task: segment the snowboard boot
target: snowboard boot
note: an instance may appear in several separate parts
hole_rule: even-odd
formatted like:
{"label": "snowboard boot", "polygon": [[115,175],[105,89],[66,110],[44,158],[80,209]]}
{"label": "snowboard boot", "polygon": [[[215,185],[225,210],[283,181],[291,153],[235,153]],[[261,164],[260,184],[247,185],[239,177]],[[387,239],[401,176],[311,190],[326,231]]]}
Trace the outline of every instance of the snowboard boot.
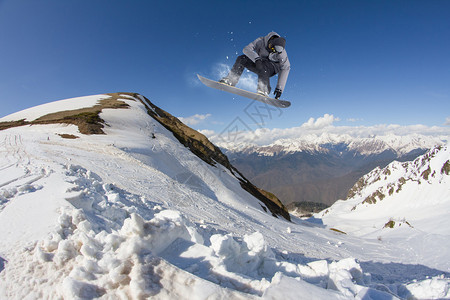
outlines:
{"label": "snowboard boot", "polygon": [[231,80],[226,77],[222,78],[220,81],[219,79],[219,83],[225,84],[226,85],[233,86]]}
{"label": "snowboard boot", "polygon": [[259,90],[258,88],[257,93],[257,94],[264,95],[262,96],[269,97],[269,93],[268,92],[264,90]]}
{"label": "snowboard boot", "polygon": [[257,89],[257,93],[266,97],[270,97],[270,90],[271,88],[262,82],[260,80],[258,83]]}

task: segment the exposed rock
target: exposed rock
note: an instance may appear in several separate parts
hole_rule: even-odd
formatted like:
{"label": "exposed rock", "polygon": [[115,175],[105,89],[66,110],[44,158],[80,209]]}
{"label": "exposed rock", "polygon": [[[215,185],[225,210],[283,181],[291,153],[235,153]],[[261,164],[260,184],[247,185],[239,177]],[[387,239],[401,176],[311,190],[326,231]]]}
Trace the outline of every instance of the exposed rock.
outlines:
{"label": "exposed rock", "polygon": [[125,108],[129,106],[125,102],[118,100],[119,94],[115,93],[113,94],[108,94],[111,98],[100,100],[98,104],[94,106],[80,109],[63,111],[55,113],[51,113],[38,118],[38,119],[31,121],[22,120],[6,122],[0,122],[0,130],[21,126],[28,125],[57,124],[63,123],[66,124],[72,124],[77,126],[81,134],[104,134],[102,129],[104,126],[104,120],[101,119],[99,115],[103,109],[114,109]]}

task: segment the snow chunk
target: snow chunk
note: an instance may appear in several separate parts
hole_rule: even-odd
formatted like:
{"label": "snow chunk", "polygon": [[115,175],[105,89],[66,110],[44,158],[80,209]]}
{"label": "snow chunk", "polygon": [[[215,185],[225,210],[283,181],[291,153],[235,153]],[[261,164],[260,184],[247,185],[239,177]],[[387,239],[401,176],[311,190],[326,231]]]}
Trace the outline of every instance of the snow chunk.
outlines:
{"label": "snow chunk", "polygon": [[362,280],[362,276],[363,272],[359,264],[355,260],[354,258],[348,258],[340,261],[331,263],[329,266],[330,273],[329,277],[328,288],[334,289],[340,291],[346,296],[352,297],[358,294],[358,289],[354,282],[358,284],[365,284]]}
{"label": "snow chunk", "polygon": [[444,276],[439,276],[419,282],[413,283],[406,285],[406,289],[415,297],[419,299],[423,299],[427,298],[432,299],[450,299],[450,288],[449,290],[450,283],[449,279],[444,280]]}
{"label": "snow chunk", "polygon": [[273,278],[270,286],[264,293],[262,299],[278,299],[295,300],[300,298],[305,299],[349,299],[333,290],[327,290],[308,283],[300,279],[286,276],[281,273],[277,273]]}

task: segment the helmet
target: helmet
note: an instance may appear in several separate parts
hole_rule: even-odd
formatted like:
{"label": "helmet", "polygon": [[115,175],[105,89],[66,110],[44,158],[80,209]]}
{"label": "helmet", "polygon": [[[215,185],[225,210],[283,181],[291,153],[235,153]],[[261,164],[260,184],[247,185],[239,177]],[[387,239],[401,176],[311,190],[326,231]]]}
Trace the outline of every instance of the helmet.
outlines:
{"label": "helmet", "polygon": [[286,42],[286,41],[284,38],[280,37],[276,37],[272,39],[271,39],[269,43],[269,48],[273,53],[278,52],[276,53],[280,53],[284,50]]}

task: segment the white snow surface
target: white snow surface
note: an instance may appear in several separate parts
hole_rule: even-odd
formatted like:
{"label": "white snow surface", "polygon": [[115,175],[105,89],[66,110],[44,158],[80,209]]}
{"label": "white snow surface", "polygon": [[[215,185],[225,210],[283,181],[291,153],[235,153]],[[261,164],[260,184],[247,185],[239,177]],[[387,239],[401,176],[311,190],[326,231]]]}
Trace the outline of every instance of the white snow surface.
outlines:
{"label": "white snow surface", "polygon": [[[0,299],[233,299],[450,299],[448,223],[443,216],[448,214],[448,176],[436,176],[421,184],[421,196],[427,195],[429,205],[414,204],[430,218],[415,219],[410,216],[384,212],[396,220],[402,218],[414,225],[414,229],[395,227],[391,233],[354,230],[347,235],[333,231],[322,223],[332,219],[316,219],[309,221],[295,219],[291,222],[273,217],[263,210],[260,202],[241,188],[238,179],[220,165],[212,166],[205,163],[177,141],[171,133],[149,116],[143,103],[124,94],[123,100],[130,105],[130,109],[104,109],[100,115],[107,125],[104,129],[107,135],[82,135],[74,125],[39,125],[11,128],[0,132]],[[48,113],[93,105],[107,94],[60,101],[29,109],[4,118],[0,121],[22,119],[32,120]],[[378,226],[378,222],[342,213],[333,226],[342,221],[349,226]],[[437,152],[435,166],[439,166],[448,150]],[[59,134],[75,134],[79,139],[64,139]],[[391,199],[404,206],[406,199]],[[382,218],[381,207],[376,217]]]}

